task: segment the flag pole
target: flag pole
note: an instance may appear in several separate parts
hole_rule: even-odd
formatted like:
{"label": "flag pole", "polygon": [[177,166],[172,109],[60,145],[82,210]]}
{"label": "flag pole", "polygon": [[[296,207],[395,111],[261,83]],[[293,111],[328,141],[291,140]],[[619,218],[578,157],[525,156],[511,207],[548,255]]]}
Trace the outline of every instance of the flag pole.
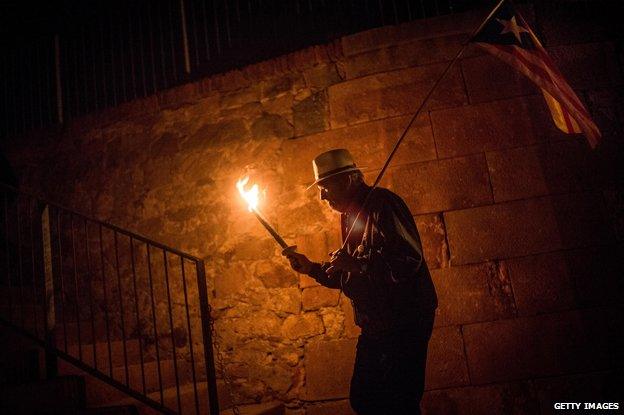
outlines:
{"label": "flag pole", "polygon": [[492,17],[498,10],[506,0],[500,0],[478,27],[475,29],[468,40],[468,43],[471,42],[476,34],[482,30],[482,29],[488,22]]}
{"label": "flag pole", "polygon": [[393,147],[376,179],[367,194],[342,244],[341,250],[345,248],[347,242],[354,228],[354,226],[362,211],[367,204],[373,191],[379,184],[399,147],[416,119],[433,93],[455,63],[462,55],[468,45],[476,35],[488,22],[506,0],[500,0],[476,29],[472,33],[468,39],[462,46],[440,75],[436,80],[424,98]]}

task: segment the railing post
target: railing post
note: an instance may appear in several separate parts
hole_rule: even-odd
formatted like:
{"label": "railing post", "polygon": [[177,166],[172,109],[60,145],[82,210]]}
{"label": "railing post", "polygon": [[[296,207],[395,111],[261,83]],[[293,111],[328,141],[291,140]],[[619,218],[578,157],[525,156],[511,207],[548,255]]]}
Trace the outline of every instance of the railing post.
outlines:
{"label": "railing post", "polygon": [[182,34],[183,48],[185,68],[185,72],[187,76],[191,73],[190,63],[190,59],[188,41],[188,36],[186,18],[186,14],[184,0],[180,0],[179,5],[180,3],[181,21]]}
{"label": "railing post", "polygon": [[44,323],[44,333],[46,346],[45,351],[46,377],[51,378],[56,377],[58,373],[57,356],[52,351],[55,346],[54,334],[55,322],[55,307],[51,243],[50,222],[49,205],[46,204],[41,216],[44,270],[45,281],[44,288],[45,292],[44,299],[44,310],[45,314]]}
{"label": "railing post", "polygon": [[205,265],[203,260],[196,260],[196,269],[200,307],[200,313],[203,342],[204,356],[207,375],[208,397],[208,402],[209,414],[214,415],[219,415],[219,408],[214,360],[212,344],[212,334],[211,329],[212,325],[211,321],[210,308],[208,300],[206,279],[205,272]]}
{"label": "railing post", "polygon": [[64,120],[63,98],[62,79],[61,70],[60,47],[60,43],[59,34],[54,34],[54,48],[55,70],[55,89],[56,93],[57,115],[57,120],[59,124],[63,124]]}

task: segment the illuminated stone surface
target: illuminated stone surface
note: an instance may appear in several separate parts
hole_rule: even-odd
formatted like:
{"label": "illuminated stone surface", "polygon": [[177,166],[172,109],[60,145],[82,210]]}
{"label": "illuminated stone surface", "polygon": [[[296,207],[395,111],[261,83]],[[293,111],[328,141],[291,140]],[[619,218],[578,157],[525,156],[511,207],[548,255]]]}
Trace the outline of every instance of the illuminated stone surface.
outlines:
{"label": "illuminated stone surface", "polygon": [[312,342],[307,345],[305,349],[306,381],[306,394],[307,400],[320,400],[327,399],[344,398],[348,396],[350,380],[353,367],[352,363],[355,355],[355,340],[338,340],[340,341],[318,342]]}
{"label": "illuminated stone surface", "polygon": [[[233,184],[246,173],[266,191],[261,210],[288,243],[320,262],[341,245],[337,215],[318,199],[318,189],[304,190],[313,180],[311,161],[316,154],[337,147],[349,148],[371,182],[417,106],[462,41],[483,17],[481,11],[374,29],[191,83],[68,122],[62,130],[36,131],[18,140],[6,141],[5,150],[24,188],[204,259],[209,296],[221,351],[240,403],[278,399],[287,402],[291,415],[350,414],[347,397],[355,343],[360,330],[354,323],[351,301],[290,270],[278,246],[240,201]],[[548,6],[538,5],[540,25],[553,56],[591,111],[604,134],[603,145],[592,152],[582,137],[561,135],[553,125],[538,90],[513,71],[476,48],[470,46],[410,129],[383,182],[406,200],[412,210],[441,301],[429,350],[427,386],[423,407],[426,414],[499,413],[533,414],[561,390],[574,390],[574,382],[589,384],[591,390],[600,391],[604,381],[586,372],[609,371],[618,344],[609,333],[618,333],[611,308],[622,298],[622,189],[622,75],[617,73],[618,51],[601,28],[591,30],[589,22],[575,20],[560,8],[546,15]],[[185,263],[192,324],[188,334],[179,259],[168,255],[174,326],[170,327],[162,252],[151,249],[158,336],[154,335],[145,245],[135,244],[139,315],[136,319],[128,239],[120,239],[121,291],[117,282],[112,234],[103,235],[106,298],[101,274],[93,276],[93,301],[79,297],[81,321],[89,319],[87,303],[109,314],[115,366],[124,359],[120,342],[122,326],[132,338],[128,351],[133,365],[137,364],[137,338],[141,336],[152,374],[156,341],[163,355],[171,351],[171,332],[179,356],[188,363],[192,338],[195,356],[203,356],[194,265]],[[71,352],[76,353],[78,325],[70,320],[67,326]],[[106,323],[100,318],[95,321],[95,340],[100,344],[106,339]],[[82,340],[94,340],[89,327],[80,323]],[[229,404],[223,381],[219,379],[222,404]],[[100,401],[113,397],[100,384]],[[99,245],[94,239],[89,248],[96,253]],[[167,363],[167,382],[171,381],[171,364]],[[524,16],[533,21],[531,5]],[[119,297],[126,306],[122,315]]]}

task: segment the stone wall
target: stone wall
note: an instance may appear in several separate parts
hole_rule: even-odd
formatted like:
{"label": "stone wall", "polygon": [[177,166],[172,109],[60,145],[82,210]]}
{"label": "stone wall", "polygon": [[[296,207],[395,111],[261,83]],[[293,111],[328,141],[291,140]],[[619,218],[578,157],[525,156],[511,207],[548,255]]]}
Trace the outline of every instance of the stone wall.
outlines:
{"label": "stone wall", "polygon": [[[312,181],[311,159],[322,150],[348,147],[373,179],[395,141],[430,86],[482,17],[482,11],[375,29],[170,90],[163,93],[69,122],[61,131],[38,131],[7,144],[6,152],[25,187],[83,212],[201,257],[207,260],[210,297],[222,350],[240,402],[273,399],[285,400],[291,414],[349,414],[347,395],[358,328],[354,326],[351,307],[344,297],[290,271],[276,244],[240,202],[234,183],[247,173],[267,191],[261,209],[285,238],[317,261],[339,245],[337,216],[305,187]],[[604,135],[602,145],[593,152],[582,136],[566,136],[555,129],[538,90],[514,71],[472,46],[451,70],[409,132],[382,184],[404,197],[415,217],[440,300],[429,353],[424,407],[428,413],[549,413],[553,401],[601,401],[607,394],[617,366],[616,328],[622,328],[615,309],[622,303],[622,114],[622,45],[603,27],[565,15],[530,7],[524,9],[567,78],[589,107]]]}

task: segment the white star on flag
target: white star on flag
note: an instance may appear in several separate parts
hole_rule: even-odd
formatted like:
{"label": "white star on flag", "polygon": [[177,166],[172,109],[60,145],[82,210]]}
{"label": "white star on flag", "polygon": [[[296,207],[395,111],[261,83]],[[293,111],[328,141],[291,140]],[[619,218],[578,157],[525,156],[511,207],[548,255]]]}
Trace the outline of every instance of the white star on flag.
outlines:
{"label": "white star on flag", "polygon": [[496,19],[500,24],[504,26],[500,34],[513,33],[517,39],[519,43],[522,43],[520,36],[522,32],[529,33],[525,28],[517,24],[515,16],[512,16],[510,20]]}

